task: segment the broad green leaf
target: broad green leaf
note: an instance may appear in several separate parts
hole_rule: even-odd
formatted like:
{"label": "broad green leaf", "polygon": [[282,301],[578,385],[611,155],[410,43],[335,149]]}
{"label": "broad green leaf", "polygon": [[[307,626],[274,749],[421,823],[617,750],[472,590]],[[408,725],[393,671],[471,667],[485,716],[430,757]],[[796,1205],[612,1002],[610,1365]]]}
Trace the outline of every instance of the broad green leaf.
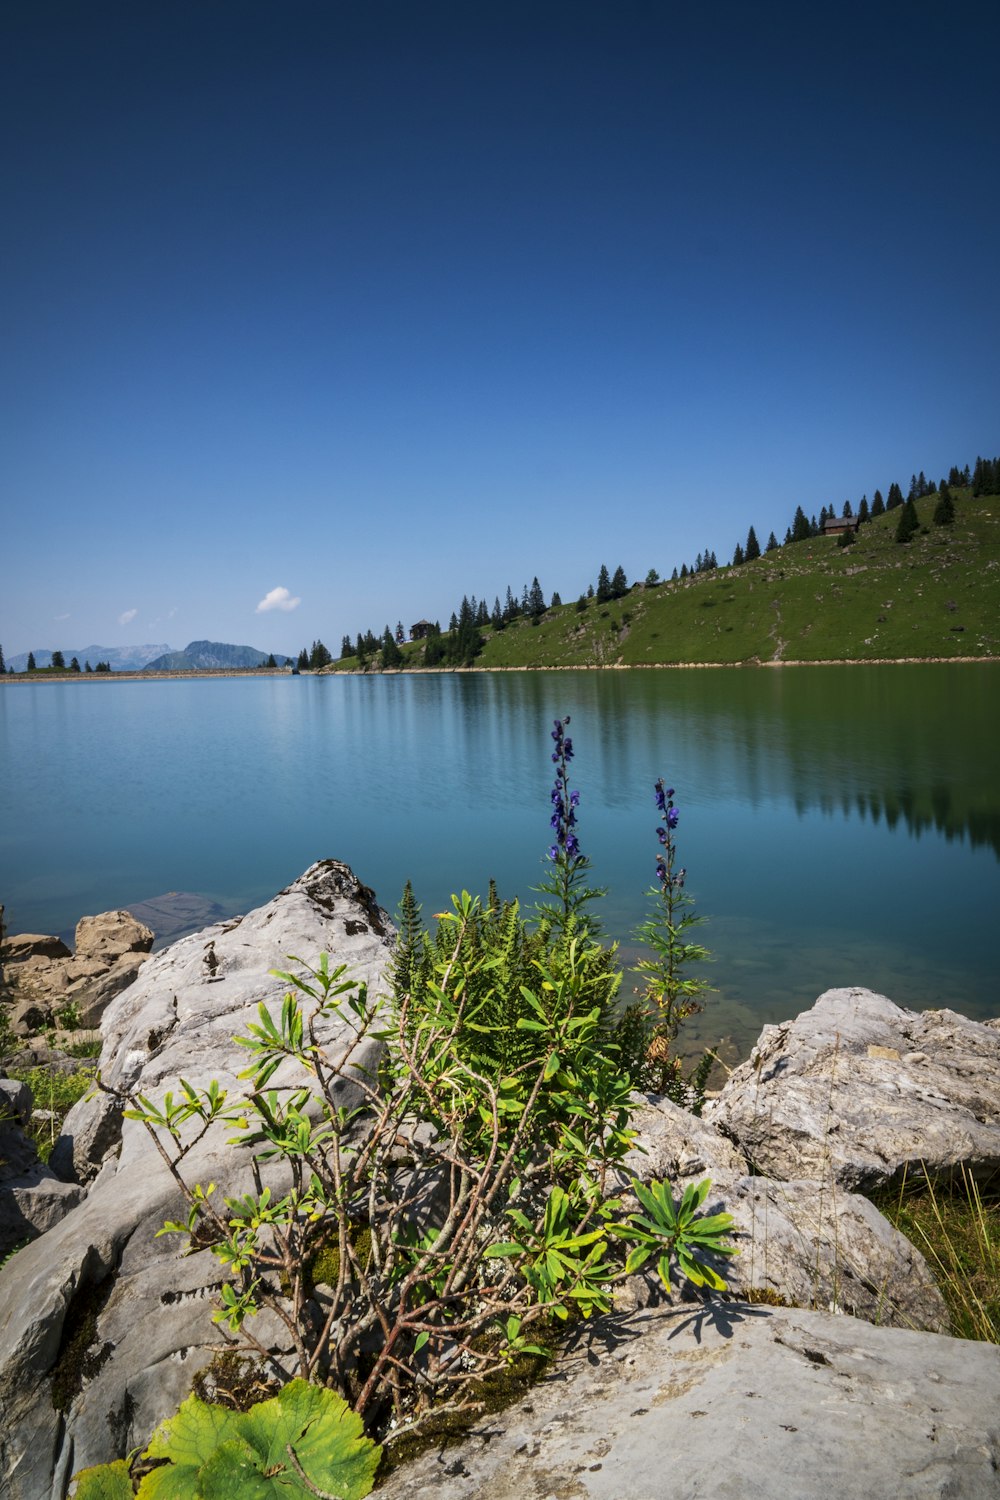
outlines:
{"label": "broad green leaf", "polygon": [[198,1500],[274,1500],[278,1495],[303,1496],[308,1495],[286,1455],[284,1464],[278,1472],[265,1474],[263,1460],[250,1444],[242,1440],[232,1439],[220,1445],[198,1474]]}
{"label": "broad green leaf", "polygon": [[[290,1443],[304,1472],[316,1488],[336,1493],[344,1500],[363,1500],[370,1492],[382,1450],[365,1437],[362,1421],[343,1400],[332,1392],[297,1379],[285,1386],[278,1397],[261,1403],[236,1418],[240,1434],[263,1458],[265,1470],[288,1464],[287,1447]],[[276,1484],[272,1492],[276,1500],[300,1492],[290,1485],[286,1476],[280,1489]],[[309,1492],[295,1479],[304,1495]]]}
{"label": "broad green leaf", "polygon": [[[205,1404],[193,1393],[182,1404],[174,1416],[165,1420],[155,1431],[143,1457],[149,1459],[167,1459],[179,1469],[190,1468],[193,1474],[205,1463],[220,1443],[237,1435],[235,1426],[236,1414],[220,1406]],[[184,1492],[178,1489],[178,1500]]]}
{"label": "broad green leaf", "polygon": [[77,1481],[75,1500],[133,1500],[133,1492],[128,1463],[124,1460],[118,1460],[111,1463],[89,1468],[74,1476]]}

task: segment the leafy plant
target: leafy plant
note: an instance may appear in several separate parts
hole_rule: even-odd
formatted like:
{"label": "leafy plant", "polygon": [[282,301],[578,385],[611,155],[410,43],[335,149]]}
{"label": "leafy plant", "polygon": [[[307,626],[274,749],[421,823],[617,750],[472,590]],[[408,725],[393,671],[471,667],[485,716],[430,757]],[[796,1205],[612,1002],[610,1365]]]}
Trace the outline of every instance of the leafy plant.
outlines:
{"label": "leafy plant", "polygon": [[[152,1133],[187,1205],[161,1232],[186,1235],[190,1249],[210,1247],[225,1271],[216,1319],[235,1353],[251,1351],[281,1377],[280,1363],[255,1332],[254,1315],[267,1307],[283,1324],[299,1375],[348,1399],[370,1434],[391,1442],[443,1414],[480,1410],[484,1385],[519,1353],[540,1353],[531,1325],[607,1311],[614,1282],[626,1274],[619,1247],[639,1244],[705,1285],[720,1287],[697,1257],[721,1244],[728,1218],[716,1215],[706,1227],[689,1192],[672,1218],[666,1188],[642,1220],[615,1221],[621,1204],[606,1197],[607,1179],[633,1145],[631,1080],[614,1033],[613,1001],[620,980],[613,950],[597,941],[576,827],[577,796],[568,787],[566,720],[557,720],[552,905],[542,908],[535,927],[491,889],[486,907],[464,891],[426,934],[411,890],[404,894],[400,945],[391,970],[393,997],[382,1002],[327,960],[274,974],[287,987],[279,1007],[262,1004],[238,1042],[248,1054],[241,1095],[231,1099],[215,1081],[200,1091],[184,1080],[160,1102],[126,1093],[125,1113]],[[250,1154],[252,1189],[227,1196],[184,1177],[184,1159],[207,1130],[222,1127]],[[666,963],[676,999],[682,960],[668,943]]]}
{"label": "leafy plant", "polygon": [[[370,1493],[382,1450],[364,1436],[362,1423],[339,1396],[297,1378],[285,1385],[277,1397],[258,1403],[245,1412],[234,1412],[191,1395],[156,1431],[142,1459],[158,1463],[143,1477],[136,1492],[140,1500],[293,1500],[297,1497],[319,1497],[323,1500],[362,1500]],[[81,1472],[76,1500],[123,1500],[134,1495],[127,1462],[120,1461]]]}
{"label": "leafy plant", "polygon": [[664,1288],[669,1290],[671,1266],[675,1257],[678,1269],[692,1285],[724,1290],[726,1284],[721,1275],[700,1256],[729,1256],[737,1252],[726,1240],[734,1221],[728,1212],[702,1216],[699,1212],[711,1188],[710,1179],[686,1187],[679,1203],[675,1203],[668,1186],[655,1180],[647,1186],[633,1179],[631,1187],[645,1213],[632,1213],[624,1224],[612,1226],[612,1231],[633,1244],[626,1262],[626,1274],[639,1270],[652,1256],[657,1255],[657,1270]]}

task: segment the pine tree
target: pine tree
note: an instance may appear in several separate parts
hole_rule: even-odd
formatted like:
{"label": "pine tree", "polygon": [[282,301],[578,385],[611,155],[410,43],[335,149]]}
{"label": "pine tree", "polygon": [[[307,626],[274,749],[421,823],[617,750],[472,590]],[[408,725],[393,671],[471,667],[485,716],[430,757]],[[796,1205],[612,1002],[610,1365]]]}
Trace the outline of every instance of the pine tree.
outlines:
{"label": "pine tree", "polygon": [[395,635],[396,643],[401,646],[405,641],[405,631],[401,621],[397,621]]}
{"label": "pine tree", "polygon": [[785,536],[783,541],[783,545],[788,546],[793,540],[792,529],[789,526],[786,530]]}
{"label": "pine tree", "polygon": [[677,582],[679,577],[677,568],[678,567],[674,566],[671,576],[671,583]]}
{"label": "pine tree", "polygon": [[494,631],[499,632],[505,627],[506,622],[503,611],[500,604],[499,597],[496,595],[490,622]]}
{"label": "pine tree", "polygon": [[88,659],[85,663],[84,670],[85,674],[93,674],[93,669]]}
{"label": "pine tree", "polygon": [[886,510],[890,511],[904,504],[902,492],[898,484],[894,483],[890,485],[886,502]]}
{"label": "pine tree", "polygon": [[36,663],[34,653],[29,651],[26,670],[31,673],[36,670]]}
{"label": "pine tree", "polygon": [[955,518],[955,509],[954,502],[947,484],[942,484],[938,501],[933,514],[933,524],[937,526],[944,526],[952,524]]}
{"label": "pine tree", "polygon": [[537,575],[532,580],[531,587],[528,596],[528,612],[533,619],[540,619],[545,612],[545,600]]}
{"label": "pine tree", "polygon": [[488,607],[484,598],[480,600],[476,614],[476,622],[479,627],[484,627],[488,625],[490,621],[490,615]]}
{"label": "pine tree", "polygon": [[519,612],[510,585],[507,586],[504,614],[505,621],[509,622],[515,618]]}
{"label": "pine tree", "polygon": [[922,498],[933,492],[932,489],[926,478],[922,469],[917,477],[917,493],[916,498]]}
{"label": "pine tree", "polygon": [[842,513],[843,518],[852,519],[853,517],[853,509],[849,499],[844,502]]}
{"label": "pine tree", "polygon": [[742,544],[738,542],[736,545],[732,561],[732,566],[737,567],[742,566],[745,560],[745,556]]}
{"label": "pine tree", "polygon": [[902,508],[896,532],[895,539],[897,543],[908,543],[919,530],[919,520],[913,498],[908,498]]}
{"label": "pine tree", "polygon": [[628,593],[629,587],[624,569],[620,564],[616,569],[611,581],[611,597],[617,599],[623,597]]}
{"label": "pine tree", "polygon": [[382,660],[383,669],[394,669],[399,668],[403,661],[403,655],[392,631],[387,623],[384,630],[381,644]]}
{"label": "pine tree", "polygon": [[883,497],[880,490],[876,489],[874,493],[870,515],[873,520],[885,513],[885,505]]}
{"label": "pine tree", "polygon": [[328,665],[332,662],[332,656],[321,640],[314,640],[308,659],[308,665],[311,670],[319,670]]}
{"label": "pine tree", "polygon": [[653,567],[648,570],[645,581],[646,587],[655,587],[660,581],[658,571]]}
{"label": "pine tree", "polygon": [[853,527],[845,530],[839,534],[837,541],[838,546],[842,548],[848,547],[854,544],[857,540],[856,533]]}
{"label": "pine tree", "polygon": [[682,580],[686,579],[689,575],[689,571],[687,567],[686,563],[683,563],[681,568],[680,575],[680,579]]}
{"label": "pine tree", "polygon": [[0,673],[6,673],[6,666],[2,646],[0,644]]}
{"label": "pine tree", "polygon": [[77,656],[73,656],[71,660],[69,669],[71,672],[80,673],[81,669]]}
{"label": "pine tree", "polygon": [[859,504],[857,520],[858,519],[859,525],[864,524],[869,521],[869,510],[867,496],[863,496]]}
{"label": "pine tree", "polygon": [[607,602],[611,597],[611,579],[606,565],[602,564],[599,571],[596,593],[596,598],[599,603]]}
{"label": "pine tree", "polygon": [[696,556],[693,572],[700,573],[703,568],[703,560],[702,553],[699,551]]}
{"label": "pine tree", "polygon": [[51,662],[51,667],[56,670],[65,670],[65,661],[64,656],[61,650],[57,650],[52,653]]}
{"label": "pine tree", "polygon": [[448,629],[450,633],[456,632],[458,628],[458,618],[454,611],[453,611],[450,617]]}
{"label": "pine tree", "polygon": [[302,648],[298,656],[296,664],[298,671],[307,670],[309,665],[309,656],[306,648]]}
{"label": "pine tree", "polygon": [[558,591],[554,591],[551,598],[550,608],[555,609],[562,606],[562,602],[561,597]]}
{"label": "pine tree", "polygon": [[797,506],[793,520],[790,539],[795,542],[808,540],[810,535],[810,527],[808,519],[803,512],[802,507]]}
{"label": "pine tree", "polygon": [[269,669],[277,669],[277,662],[272,652],[268,657],[265,666]]}
{"label": "pine tree", "polygon": [[772,530],[769,535],[765,550],[768,553],[778,549],[778,543],[774,531]]}
{"label": "pine tree", "polygon": [[760,549],[754,527],[751,525],[749,529],[745,549],[745,557],[747,562],[753,561],[760,557]]}
{"label": "pine tree", "polygon": [[342,638],[341,650],[340,655],[341,659],[349,658],[355,654],[350,634],[345,634]]}

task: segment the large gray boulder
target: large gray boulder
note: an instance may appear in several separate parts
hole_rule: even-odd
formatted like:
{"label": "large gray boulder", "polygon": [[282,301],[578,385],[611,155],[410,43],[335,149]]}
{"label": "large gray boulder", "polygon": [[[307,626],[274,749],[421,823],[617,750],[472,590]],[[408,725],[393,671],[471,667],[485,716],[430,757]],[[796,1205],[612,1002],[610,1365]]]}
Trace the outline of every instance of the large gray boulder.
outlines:
{"label": "large gray boulder", "polygon": [[[179,1404],[221,1340],[211,1318],[221,1267],[207,1251],[182,1259],[176,1236],[154,1237],[165,1219],[184,1216],[181,1196],[142,1124],[122,1119],[105,1097],[74,1107],[55,1156],[64,1173],[85,1181],[96,1171],[83,1202],[40,1239],[23,1249],[0,1271],[0,1493],[8,1500],[61,1500],[74,1470],[127,1453]],[[376,994],[380,991],[394,930],[370,891],[339,861],[316,864],[275,899],[254,912],[187,938],[147,960],[136,981],[110,1005],[103,1022],[102,1074],[110,1084],[159,1099],[182,1075],[198,1089],[215,1079],[234,1092],[247,1056],[232,1040],[264,1001],[279,1009],[284,988],[267,971],[288,966],[289,953],[312,963],[324,949]],[[207,1135],[184,1164],[188,1180],[217,1183],[220,1194],[247,1186],[247,1159],[224,1141],[231,1132],[223,1128]],[[340,1033],[332,1021],[324,1039],[335,1046]],[[362,1065],[376,1061],[372,1049],[357,1058]]]}
{"label": "large gray boulder", "polygon": [[733,1072],[717,1099],[706,1108],[706,1118],[732,1138],[759,1172],[778,1179],[810,1178],[868,1190],[900,1178],[904,1171],[925,1169],[933,1175],[952,1175],[962,1166],[979,1180],[1000,1173],[1000,1022],[975,1022],[946,1009],[915,1014],[866,989],[833,989],[821,995],[812,1008],[787,1024],[765,1027],[748,1061]]}
{"label": "large gray boulder", "polygon": [[[750,1175],[743,1154],[708,1121],[696,1118],[667,1099],[648,1096],[631,1121],[637,1133],[635,1145],[623,1164],[626,1172],[642,1181],[657,1179],[669,1182],[676,1197],[687,1184],[711,1178],[712,1186],[703,1213],[730,1212],[734,1222],[732,1241],[739,1254],[720,1260],[717,1267],[735,1296],[762,1295],[788,1304],[854,1315],[876,1323],[944,1333],[951,1328],[946,1304],[922,1255],[867,1199],[828,1182],[801,1180],[781,1181]],[[631,1278],[618,1302],[622,1306],[642,1306],[659,1296],[653,1278]]]}
{"label": "large gray boulder", "polygon": [[668,1308],[582,1328],[577,1346],[516,1407],[480,1420],[469,1437],[457,1446],[437,1447],[391,1475],[378,1500],[776,1500],[883,1500],[996,1500],[1000,1479],[1000,1349],[928,1334],[876,1327],[858,1320],[806,1311],[713,1303]]}

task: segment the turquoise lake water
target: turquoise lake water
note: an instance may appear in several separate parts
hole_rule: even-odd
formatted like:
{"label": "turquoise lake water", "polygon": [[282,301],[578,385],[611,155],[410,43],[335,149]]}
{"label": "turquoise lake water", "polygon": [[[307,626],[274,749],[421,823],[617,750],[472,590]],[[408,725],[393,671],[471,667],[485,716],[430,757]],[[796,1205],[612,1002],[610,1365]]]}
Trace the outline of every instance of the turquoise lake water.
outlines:
{"label": "turquoise lake water", "polygon": [[679,850],[715,959],[709,974],[718,990],[690,1034],[744,1053],[763,1023],[794,1016],[831,985],[866,985],[914,1009],[946,1005],[980,1018],[1000,1013],[994,935],[1000,912],[1000,670],[992,664],[877,667],[236,679],[13,684],[0,688],[0,892],[10,931],[70,931],[80,916],[181,891],[196,893],[229,914],[263,903],[319,857],[343,858],[392,912],[408,875],[427,914],[445,905],[452,890],[484,891],[491,875],[504,893],[532,901],[549,841],[550,731],[555,716],[571,715],[582,844],[608,894],[601,906],[605,928],[633,955],[628,933],[645,912],[656,849],[653,783],[660,774],[677,789]]}

